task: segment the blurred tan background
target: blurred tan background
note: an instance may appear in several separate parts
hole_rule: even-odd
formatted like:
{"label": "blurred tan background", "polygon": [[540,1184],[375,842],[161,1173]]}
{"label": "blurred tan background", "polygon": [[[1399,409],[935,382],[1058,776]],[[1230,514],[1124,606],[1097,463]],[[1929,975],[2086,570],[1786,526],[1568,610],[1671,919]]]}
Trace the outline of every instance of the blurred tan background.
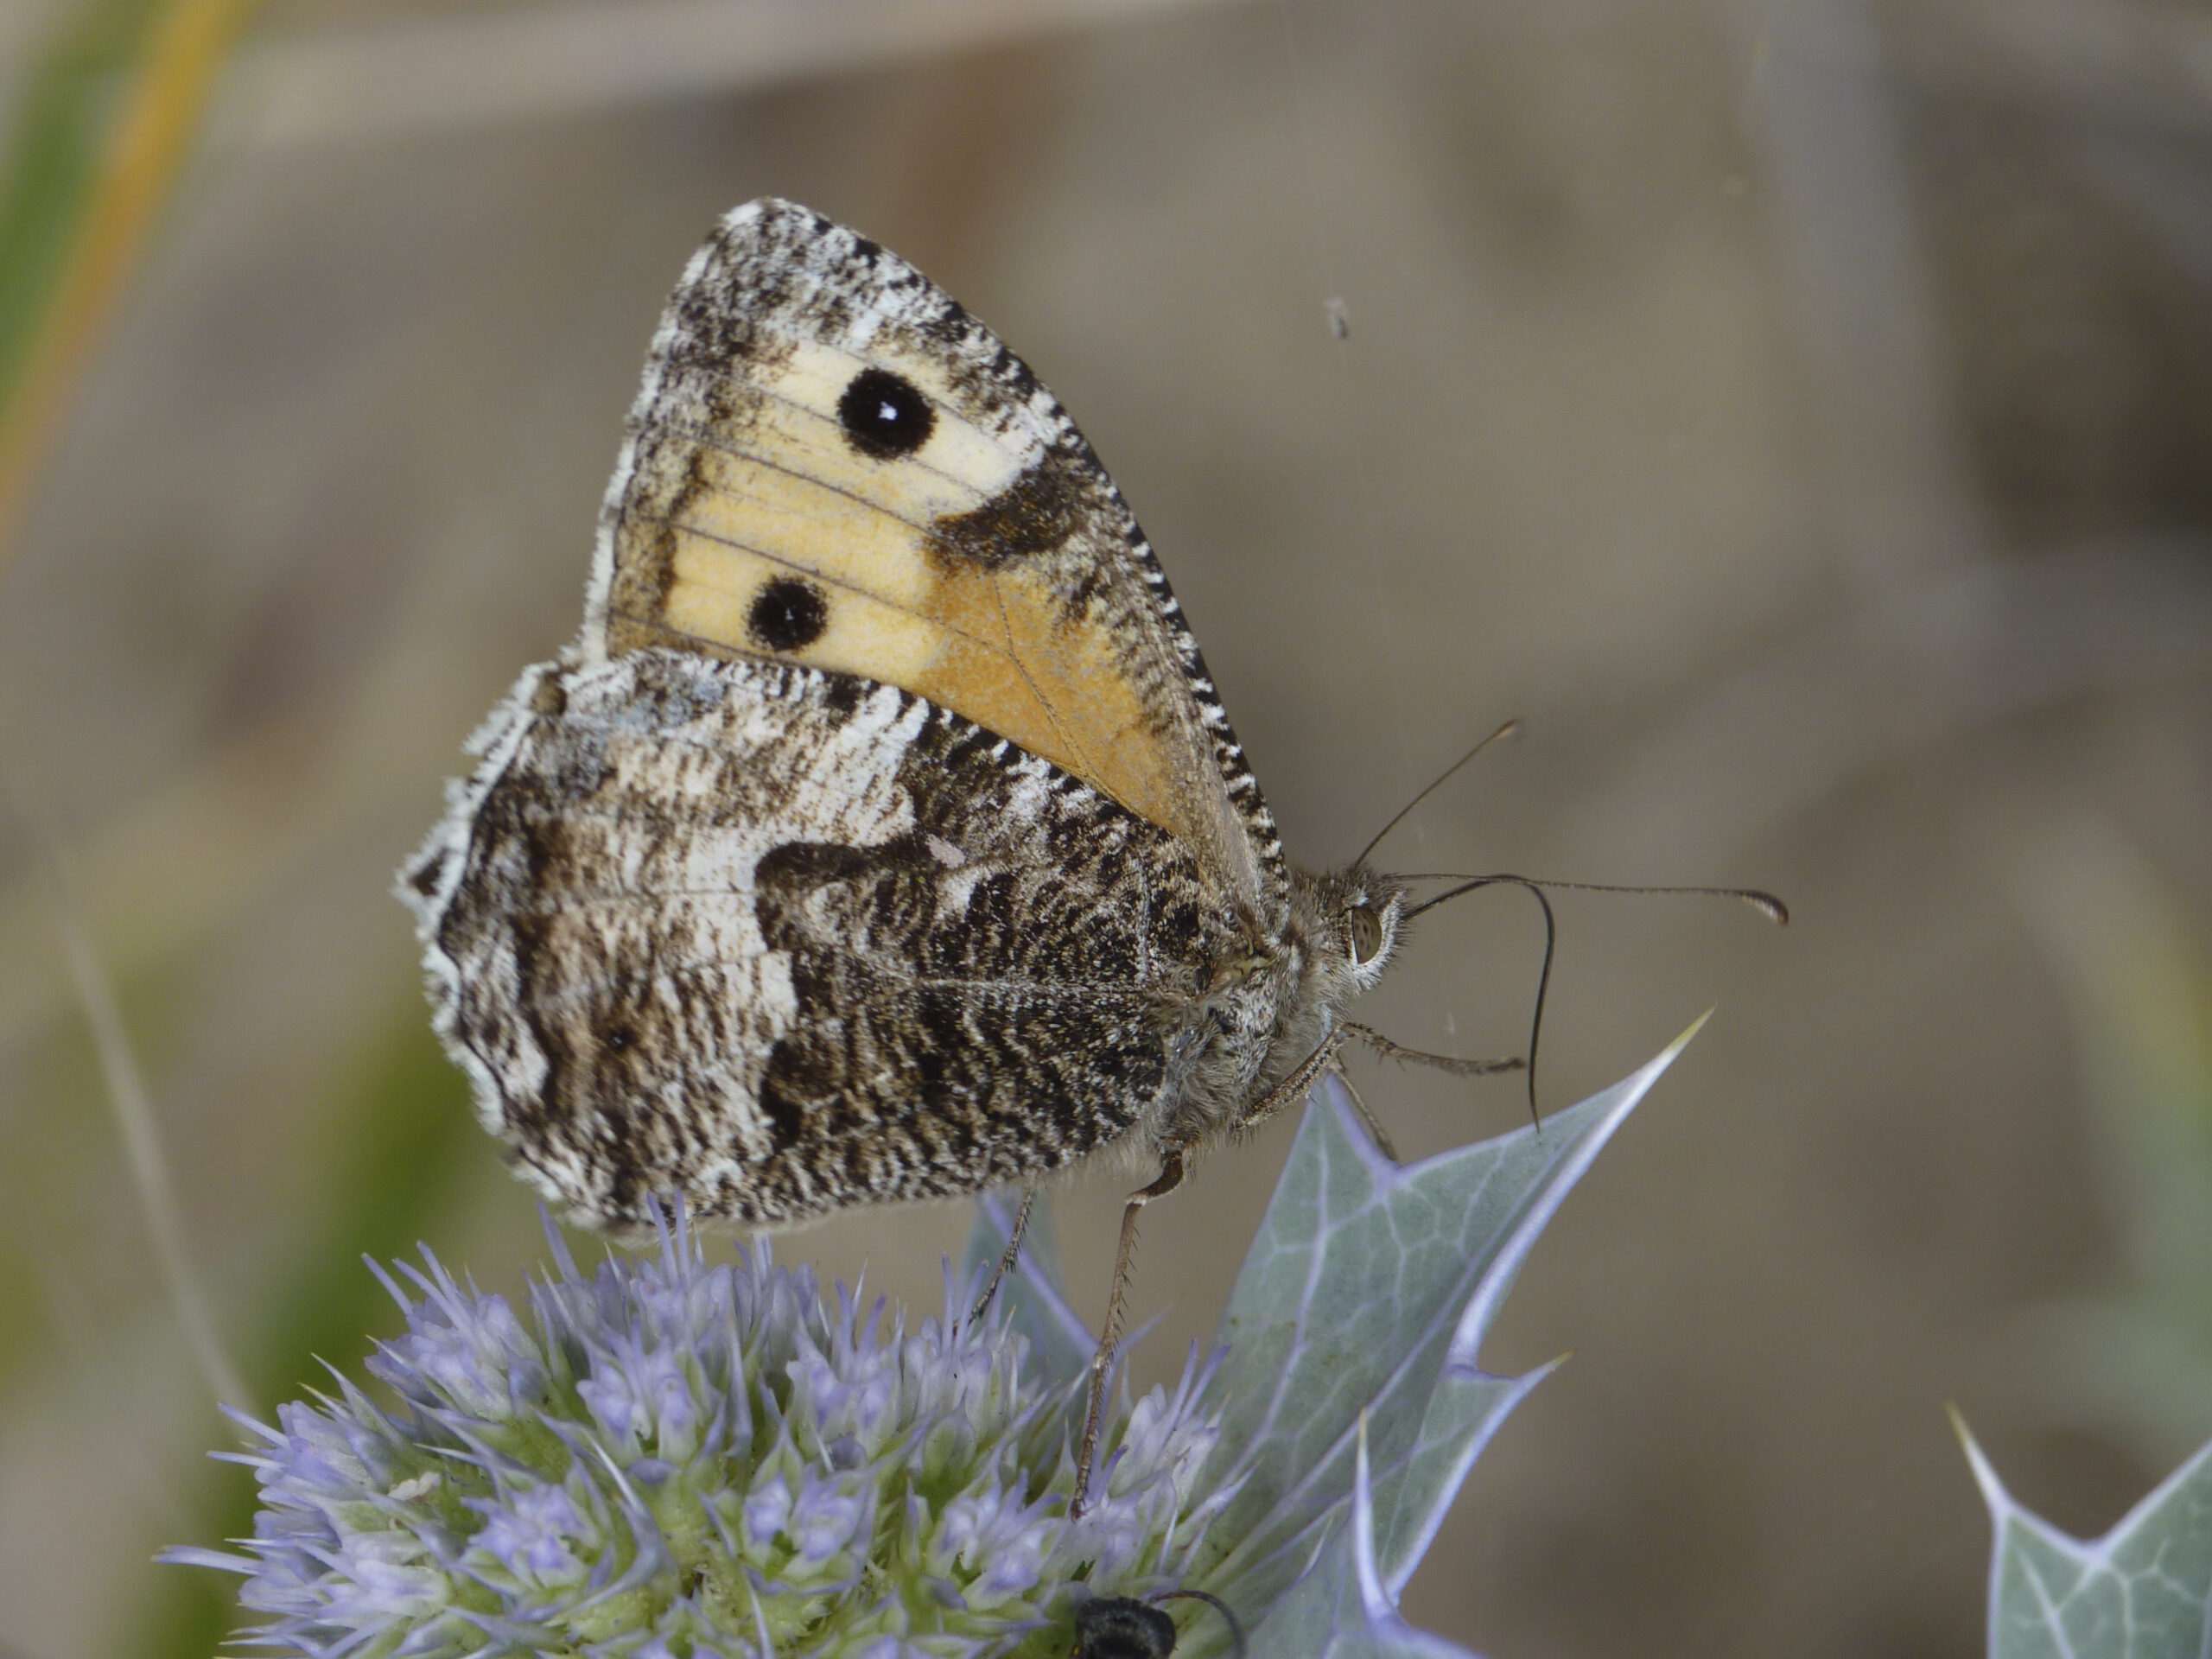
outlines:
{"label": "blurred tan background", "polygon": [[[712,219],[764,192],[802,199],[913,257],[1026,355],[1083,423],[1160,548],[1297,858],[1339,861],[1470,741],[1510,715],[1529,729],[1438,794],[1383,849],[1395,867],[1777,887],[1798,915],[1786,933],[1701,900],[1565,897],[1541,1087],[1561,1105],[1640,1064],[1711,1004],[1720,1010],[1539,1245],[1486,1359],[1511,1370],[1574,1350],[1487,1452],[1407,1602],[1414,1619],[1493,1656],[1962,1656],[1980,1649],[1987,1528],[1943,1408],[1956,1403],[2023,1500],[2080,1533],[2107,1527],[2212,1426],[2212,10],[2181,0],[610,0],[479,6],[276,0],[245,31],[201,142],[58,438],[0,584],[0,1656],[205,1655],[230,1618],[217,1575],[148,1565],[156,1547],[243,1530],[251,1495],[166,1289],[64,937],[113,985],[214,1330],[264,1414],[393,1322],[358,1258],[423,1241],[504,1287],[541,1254],[536,1220],[428,1038],[407,918],[387,891],[492,699],[575,631],[596,507],[658,307]],[[1525,899],[1497,893],[1440,912],[1366,1017],[1405,1043],[1491,1056],[1522,1048],[1541,938]],[[1136,1285],[1140,1381],[1166,1376],[1211,1325],[1290,1137],[1286,1122],[1147,1214]],[[929,1307],[969,1217],[956,1205],[842,1220],[781,1247]],[[1355,1061],[1355,1080],[1409,1154],[1514,1127],[1526,1109],[1511,1079],[1478,1087]],[[1077,1306],[1103,1306],[1118,1181],[1064,1194],[1058,1217]],[[19,0],[0,21],[0,93],[19,109],[70,5]]]}

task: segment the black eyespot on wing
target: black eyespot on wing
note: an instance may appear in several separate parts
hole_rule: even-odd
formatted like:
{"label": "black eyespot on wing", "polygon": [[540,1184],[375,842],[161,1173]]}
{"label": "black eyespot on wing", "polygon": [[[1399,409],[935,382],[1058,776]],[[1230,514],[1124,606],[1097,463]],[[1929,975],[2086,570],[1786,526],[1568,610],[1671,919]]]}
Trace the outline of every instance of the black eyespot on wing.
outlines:
{"label": "black eyespot on wing", "polygon": [[839,399],[837,416],[849,442],[861,453],[881,460],[914,454],[928,441],[935,423],[935,412],[926,397],[911,383],[889,371],[870,367],[854,376]]}
{"label": "black eyespot on wing", "polygon": [[1380,918],[1371,906],[1363,904],[1351,906],[1349,911],[1349,922],[1352,961],[1355,966],[1369,963],[1379,951],[1382,944],[1382,928]]}
{"label": "black eyespot on wing", "polygon": [[747,614],[747,632],[753,641],[766,650],[786,652],[800,651],[821,637],[828,624],[828,602],[822,588],[798,578],[780,578],[768,583],[756,597]]}
{"label": "black eyespot on wing", "polygon": [[1160,1609],[1130,1597],[1096,1597],[1077,1608],[1075,1614],[1076,1641],[1071,1659],[1172,1659],[1178,1631],[1172,1619]]}

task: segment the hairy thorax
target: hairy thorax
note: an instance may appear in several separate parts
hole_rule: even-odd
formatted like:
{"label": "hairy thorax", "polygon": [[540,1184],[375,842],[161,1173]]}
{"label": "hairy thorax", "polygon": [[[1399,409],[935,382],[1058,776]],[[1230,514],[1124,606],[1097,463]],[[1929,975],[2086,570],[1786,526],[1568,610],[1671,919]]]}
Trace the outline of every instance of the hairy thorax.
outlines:
{"label": "hairy thorax", "polygon": [[[1280,920],[1272,929],[1249,920],[1211,965],[1201,995],[1179,1009],[1170,1044],[1168,1104],[1155,1122],[1151,1137],[1154,1150],[1194,1148],[1261,1123],[1290,1101],[1278,1097],[1287,1082],[1329,1041],[1347,1005],[1381,977],[1398,948],[1402,890],[1395,881],[1357,867],[1320,875],[1295,870]],[[1372,932],[1354,920],[1361,912],[1372,919]]]}

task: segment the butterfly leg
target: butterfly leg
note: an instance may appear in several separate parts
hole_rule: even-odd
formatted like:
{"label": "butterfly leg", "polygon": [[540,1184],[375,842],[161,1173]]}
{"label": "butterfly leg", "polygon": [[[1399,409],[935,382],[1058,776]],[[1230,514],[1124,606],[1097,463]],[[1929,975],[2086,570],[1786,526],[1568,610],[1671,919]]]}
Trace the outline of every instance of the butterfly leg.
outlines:
{"label": "butterfly leg", "polygon": [[1116,1350],[1133,1260],[1138,1217],[1146,1203],[1177,1190],[1184,1178],[1183,1148],[1171,1146],[1163,1151],[1160,1174],[1148,1186],[1129,1196],[1125,1207],[1102,1338],[1092,1360],[1085,1416],[1081,1439],[1074,1497],[1070,1504],[1070,1518],[1079,1517],[1088,1506],[1088,1484],[1093,1465],[1110,1363]]}
{"label": "butterfly leg", "polygon": [[1229,1128],[1232,1133],[1256,1127],[1291,1103],[1304,1098],[1324,1073],[1334,1066],[1350,1027],[1340,1027],[1330,1033],[1300,1065],[1244,1110]]}
{"label": "butterfly leg", "polygon": [[1394,1165],[1402,1162],[1382,1123],[1367,1104],[1353,1084],[1338,1055],[1332,1068],[1338,1078],[1377,1149]]}
{"label": "butterfly leg", "polygon": [[973,1325],[982,1321],[1005,1276],[1014,1268],[1038,1194],[1038,1186],[1032,1185],[1025,1188],[1022,1198],[1010,1230],[1008,1240],[988,1281],[968,1318],[968,1324]]}
{"label": "butterfly leg", "polygon": [[1525,1069],[1528,1062],[1516,1056],[1500,1060],[1466,1060],[1411,1049],[1360,1023],[1345,1021],[1340,1030],[1374,1051],[1381,1058],[1424,1065],[1456,1075],[1471,1076],[1488,1075]]}

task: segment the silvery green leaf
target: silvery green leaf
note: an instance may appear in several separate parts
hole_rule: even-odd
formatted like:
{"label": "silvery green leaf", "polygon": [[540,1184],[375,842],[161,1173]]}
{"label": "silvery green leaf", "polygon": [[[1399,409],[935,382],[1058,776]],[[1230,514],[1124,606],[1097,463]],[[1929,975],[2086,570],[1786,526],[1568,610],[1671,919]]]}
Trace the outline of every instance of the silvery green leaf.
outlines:
{"label": "silvery green leaf", "polygon": [[1456,1358],[1447,1358],[1421,1421],[1420,1434],[1389,1471],[1389,1503],[1376,1535],[1375,1548],[1383,1582],[1392,1597],[1400,1593],[1426,1553],[1472,1464],[1508,1414],[1560,1363],[1556,1360],[1515,1378],[1493,1376]]}
{"label": "silvery green leaf", "polygon": [[1352,1496],[1347,1522],[1336,1528],[1312,1567],[1267,1615],[1253,1634],[1252,1651],[1260,1656],[1312,1656],[1312,1659],[1475,1659],[1466,1649],[1410,1625],[1402,1617],[1380,1571],[1368,1446],[1370,1424],[1363,1415],[1358,1431]]}
{"label": "silvery green leaf", "polygon": [[1539,1232],[1609,1136],[1695,1032],[1694,1027],[1655,1060],[1621,1083],[1532,1127],[1400,1167],[1374,1148],[1335,1090],[1317,1090],[1268,1211],[1245,1261],[1220,1330],[1228,1352],[1208,1391],[1224,1415],[1205,1484],[1242,1476],[1240,1490],[1212,1527],[1195,1581],[1246,1610],[1271,1608],[1307,1567],[1351,1503],[1359,1418],[1370,1414],[1376,1551],[1380,1582],[1394,1595],[1411,1573],[1478,1450],[1541,1373],[1520,1380],[1489,1376],[1477,1364],[1477,1349]]}
{"label": "silvery green leaf", "polygon": [[[1009,1325],[1029,1341],[1031,1360],[1042,1366],[1045,1377],[1056,1382],[1069,1382],[1082,1375],[1092,1358],[1097,1338],[1065,1300],[1058,1251],[1048,1201],[1040,1196],[1035,1205],[1017,1262],[1000,1288]],[[977,1217],[964,1249],[962,1272],[969,1277],[990,1272],[1002,1255],[1016,1209],[1007,1192],[983,1194],[977,1201]]]}
{"label": "silvery green leaf", "polygon": [[2212,1642],[2212,1444],[2201,1450],[2108,1532],[2096,1541],[2075,1540],[2022,1508],[2011,1497],[1961,1422],[1956,1424],[1992,1518],[1994,1536],[1989,1597],[1989,1653],[1993,1659],[2200,1659]]}

